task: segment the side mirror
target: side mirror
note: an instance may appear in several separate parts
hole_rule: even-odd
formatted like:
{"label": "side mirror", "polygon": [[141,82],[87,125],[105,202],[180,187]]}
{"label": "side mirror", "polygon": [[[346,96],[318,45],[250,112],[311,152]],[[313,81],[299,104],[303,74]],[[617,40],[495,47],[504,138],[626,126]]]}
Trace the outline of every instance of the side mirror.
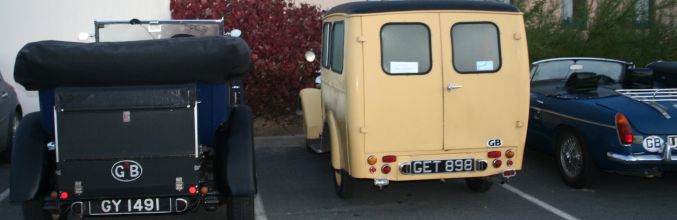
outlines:
{"label": "side mirror", "polygon": [[652,68],[635,68],[633,69],[629,69],[626,74],[623,80],[623,87],[630,89],[642,89],[653,88],[654,80],[654,74]]}
{"label": "side mirror", "polygon": [[81,41],[87,41],[89,38],[94,37],[92,35],[86,32],[82,32],[78,34],[78,40]]}
{"label": "side mirror", "polygon": [[314,62],[316,59],[316,54],[312,51],[307,51],[304,56],[307,62]]}
{"label": "side mirror", "polygon": [[238,29],[234,29],[232,30],[228,33],[227,34],[227,35],[238,38],[242,36],[242,31]]}

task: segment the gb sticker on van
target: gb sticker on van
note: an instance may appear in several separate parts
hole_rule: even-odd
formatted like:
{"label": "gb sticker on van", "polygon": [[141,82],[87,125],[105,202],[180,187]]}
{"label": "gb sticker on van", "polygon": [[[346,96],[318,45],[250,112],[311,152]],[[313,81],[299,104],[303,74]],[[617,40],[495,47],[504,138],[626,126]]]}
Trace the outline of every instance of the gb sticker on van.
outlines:
{"label": "gb sticker on van", "polygon": [[491,148],[497,148],[502,146],[503,144],[503,143],[502,139],[491,139],[487,141],[487,146]]}

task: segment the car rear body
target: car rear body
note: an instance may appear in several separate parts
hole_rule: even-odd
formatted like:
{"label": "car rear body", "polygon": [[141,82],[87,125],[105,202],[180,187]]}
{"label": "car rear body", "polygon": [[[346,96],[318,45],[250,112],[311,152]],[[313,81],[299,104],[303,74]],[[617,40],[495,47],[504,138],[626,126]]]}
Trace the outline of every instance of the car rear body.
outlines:
{"label": "car rear body", "polygon": [[[569,65],[576,66],[583,61],[590,65],[595,62],[613,64],[623,66],[614,82],[597,84],[593,92],[582,94],[566,92],[563,79],[549,79],[539,80],[535,77],[532,85],[530,123],[528,138],[530,147],[553,153],[556,136],[565,129],[575,132],[582,140],[596,166],[604,170],[648,176],[660,175],[662,171],[673,171],[677,169],[677,158],[673,140],[677,137],[677,90],[669,88],[629,88],[632,73],[635,69],[634,64],[622,61],[596,58],[560,58],[535,62],[532,68],[532,75],[547,63],[568,62],[566,71],[578,71],[574,69],[569,70]],[[617,118],[621,115],[629,122],[630,140],[623,142]],[[557,68],[547,68],[552,71]]]}
{"label": "car rear body", "polygon": [[[23,203],[25,212],[34,212],[63,217],[67,215],[84,216],[180,213],[201,208],[213,211],[221,204],[228,203],[228,215],[253,220],[253,197],[256,192],[256,180],[254,171],[251,112],[247,106],[234,102],[235,89],[230,85],[249,71],[251,59],[250,49],[242,39],[223,35],[223,20],[175,21],[96,22],[97,34],[107,33],[106,37],[113,36],[117,25],[124,31],[131,29],[143,31],[141,37],[150,37],[154,40],[120,42],[98,35],[96,40],[103,39],[116,42],[98,42],[90,44],[48,41],[30,43],[23,48],[17,58],[17,81],[30,90],[39,90],[40,112],[32,114],[30,122],[21,137],[20,152],[13,155],[18,163],[13,163],[10,200]],[[186,38],[184,33],[178,33],[186,28],[204,34]],[[26,208],[26,204],[36,201],[37,207]],[[38,171],[19,174],[32,169]]]}
{"label": "car rear body", "polygon": [[[331,138],[332,166],[337,170],[346,170],[351,177],[379,181],[401,181],[498,176],[509,170],[509,177],[522,168],[523,152],[528,118],[528,58],[522,14],[510,5],[487,3],[421,1],[417,2],[371,2],[351,3],[331,9],[324,19],[321,100],[325,125]],[[500,160],[502,164],[493,166],[495,160]],[[515,155],[506,157],[508,151]],[[468,55],[470,51],[482,51]],[[376,158],[372,164],[369,158]]]}

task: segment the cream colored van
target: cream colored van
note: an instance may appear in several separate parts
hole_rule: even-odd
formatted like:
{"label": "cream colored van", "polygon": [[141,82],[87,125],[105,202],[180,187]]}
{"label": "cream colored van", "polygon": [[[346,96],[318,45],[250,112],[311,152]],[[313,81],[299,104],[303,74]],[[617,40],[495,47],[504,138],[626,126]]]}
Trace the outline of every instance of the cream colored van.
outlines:
{"label": "cream colored van", "polygon": [[305,120],[305,134],[310,148],[317,152],[330,152],[337,194],[343,198],[350,197],[352,183],[357,179],[373,180],[374,185],[381,188],[392,182],[422,180],[438,180],[464,178],[470,190],[481,192],[489,190],[493,182],[506,180],[522,168],[529,104],[529,69],[527,43],[522,14],[515,7],[501,3],[469,1],[388,1],[384,2],[356,2],[340,5],[327,12],[323,20],[323,41],[321,59],[321,89],[304,89],[301,94]]}

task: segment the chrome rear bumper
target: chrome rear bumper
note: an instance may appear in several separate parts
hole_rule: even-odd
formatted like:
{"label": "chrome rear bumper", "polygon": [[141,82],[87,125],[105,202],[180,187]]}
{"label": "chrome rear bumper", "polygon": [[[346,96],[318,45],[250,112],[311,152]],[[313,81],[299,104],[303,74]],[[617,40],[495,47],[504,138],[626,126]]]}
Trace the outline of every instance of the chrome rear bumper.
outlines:
{"label": "chrome rear bumper", "polygon": [[607,156],[610,160],[626,164],[677,164],[677,155],[672,155],[672,149],[664,150],[661,155],[626,155],[609,152],[608,151]]}

